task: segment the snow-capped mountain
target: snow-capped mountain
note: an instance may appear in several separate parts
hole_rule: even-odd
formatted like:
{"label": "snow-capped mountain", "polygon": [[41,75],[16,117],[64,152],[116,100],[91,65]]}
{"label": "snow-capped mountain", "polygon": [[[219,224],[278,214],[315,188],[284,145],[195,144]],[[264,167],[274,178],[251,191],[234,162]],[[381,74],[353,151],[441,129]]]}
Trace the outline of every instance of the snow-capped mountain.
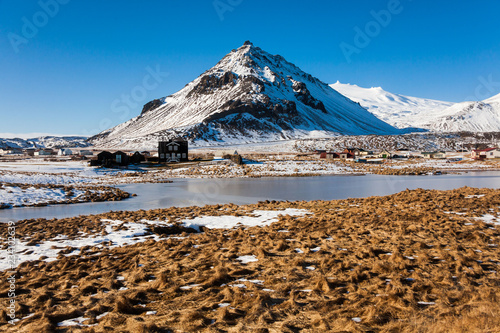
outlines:
{"label": "snow-capped mountain", "polygon": [[73,136],[66,136],[62,137],[56,136],[41,136],[41,137],[25,139],[21,138],[0,138],[0,149],[15,148],[81,148],[90,146],[90,142],[87,142],[87,137]]}
{"label": "snow-capped mountain", "polygon": [[438,117],[430,121],[427,126],[434,131],[451,132],[465,131],[480,132],[496,132],[500,131],[500,94],[483,101],[477,102],[464,102],[455,104],[448,108],[440,112]]}
{"label": "snow-capped mountain", "polygon": [[455,103],[412,97],[390,93],[379,87],[373,88],[363,88],[356,85],[338,83],[329,85],[334,89],[352,100],[357,102],[382,120],[398,128],[411,127],[422,128],[437,132],[493,132],[500,131],[500,94],[480,102],[469,102]]}
{"label": "snow-capped mountain", "polygon": [[140,115],[122,124],[98,134],[90,139],[95,145],[103,147],[120,147],[155,146],[159,137],[182,136],[199,145],[226,143],[238,143],[345,134],[395,134],[403,132],[380,120],[358,104],[345,97],[318,79],[304,72],[278,55],[272,55],[255,46],[248,41],[243,46],[230,52],[215,65],[175,94],[151,101],[145,105]]}
{"label": "snow-capped mountain", "polygon": [[398,128],[415,127],[430,128],[426,126],[433,120],[445,109],[454,105],[454,103],[394,94],[386,91],[380,87],[364,88],[354,85],[337,82],[329,86],[354,101],[358,102],[368,110],[382,120]]}

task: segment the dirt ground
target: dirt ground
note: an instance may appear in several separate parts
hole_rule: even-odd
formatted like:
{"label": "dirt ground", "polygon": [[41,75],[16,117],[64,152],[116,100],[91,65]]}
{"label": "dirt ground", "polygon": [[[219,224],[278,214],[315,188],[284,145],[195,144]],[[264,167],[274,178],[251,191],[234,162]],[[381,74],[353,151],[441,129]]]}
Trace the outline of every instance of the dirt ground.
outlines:
{"label": "dirt ground", "polygon": [[[22,236],[49,239],[59,234],[76,237],[80,230],[102,232],[101,219],[118,219],[123,221],[168,220],[175,224],[173,228],[151,228],[150,233],[163,238],[123,247],[86,247],[79,256],[60,255],[54,262],[36,261],[23,263],[18,267],[17,292],[17,317],[30,316],[13,326],[8,324],[6,313],[8,287],[6,271],[1,273],[0,294],[2,298],[0,330],[7,332],[336,332],[500,332],[500,260],[498,220],[500,213],[500,190],[465,188],[448,191],[420,190],[404,191],[390,196],[330,201],[296,202],[262,202],[248,206],[222,205],[130,212],[115,212],[93,216],[54,220],[31,220],[18,222],[17,230]],[[229,229],[205,229],[200,233],[192,233],[176,224],[181,218],[209,215],[250,215],[255,209],[280,210],[286,208],[301,208],[313,213],[305,216],[280,216],[279,221],[265,227],[244,227]],[[78,326],[58,326],[62,321],[80,317],[87,318]],[[494,217],[489,224],[482,219],[485,215]]]}

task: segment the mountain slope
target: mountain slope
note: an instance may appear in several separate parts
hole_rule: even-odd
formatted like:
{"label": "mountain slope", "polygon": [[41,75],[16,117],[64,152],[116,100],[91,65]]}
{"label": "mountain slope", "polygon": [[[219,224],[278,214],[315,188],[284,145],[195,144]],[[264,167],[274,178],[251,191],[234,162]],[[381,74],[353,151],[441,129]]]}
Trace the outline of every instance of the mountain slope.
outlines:
{"label": "mountain slope", "polygon": [[19,138],[0,138],[0,149],[17,148],[81,148],[91,146],[87,141],[87,137],[71,136],[60,137],[58,136],[41,136],[41,137],[25,139]]}
{"label": "mountain slope", "polygon": [[254,46],[248,41],[243,46],[230,52],[215,65],[175,94],[147,103],[139,116],[95,136],[91,140],[96,146],[116,147],[153,145],[161,137],[183,136],[196,144],[239,143],[341,134],[395,134],[401,131],[380,120],[360,106],[331,88],[326,84],[304,72],[278,55],[272,55]]}
{"label": "mountain slope", "polygon": [[352,100],[358,102],[372,113],[382,120],[398,128],[411,127],[417,127],[430,128],[426,126],[435,119],[437,115],[445,109],[454,105],[454,103],[394,94],[386,91],[380,87],[364,88],[354,85],[337,82],[329,86]]}
{"label": "mountain slope", "polygon": [[427,127],[435,131],[450,132],[465,131],[482,132],[495,132],[500,131],[500,94],[483,101],[477,102],[466,102],[458,103],[440,112],[439,117],[431,120],[427,125]]}
{"label": "mountain slope", "polygon": [[437,132],[493,132],[500,131],[500,94],[480,102],[470,102],[454,103],[399,95],[388,92],[379,87],[375,88],[362,88],[356,85],[344,84],[338,82],[329,86],[354,101],[358,102],[379,118],[398,128],[409,127],[422,128]]}

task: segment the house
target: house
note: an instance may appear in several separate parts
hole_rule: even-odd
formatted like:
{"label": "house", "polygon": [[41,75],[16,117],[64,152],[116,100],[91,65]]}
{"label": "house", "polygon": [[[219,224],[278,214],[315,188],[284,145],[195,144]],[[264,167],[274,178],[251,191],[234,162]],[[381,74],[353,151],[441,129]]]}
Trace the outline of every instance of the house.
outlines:
{"label": "house", "polygon": [[376,154],[376,158],[392,158],[392,154],[388,151],[386,150],[381,151],[380,153]]}
{"label": "house", "polygon": [[107,151],[103,151],[98,154],[97,153],[97,158],[90,161],[90,165],[93,166],[100,166],[102,165],[107,166],[111,166],[112,162],[113,164],[113,158],[114,160],[113,154]]}
{"label": "house", "polygon": [[59,149],[58,154],[60,156],[68,156],[73,154],[73,153],[70,149],[66,148],[61,148],[63,149]]}
{"label": "house", "polygon": [[158,154],[160,162],[188,162],[188,142],[180,138],[172,140],[166,141],[160,141],[158,147]]}
{"label": "house", "polygon": [[476,160],[480,160],[496,158],[500,158],[500,149],[498,148],[487,148],[485,149],[480,149],[472,150],[471,154],[471,158]]}
{"label": "house", "polygon": [[38,150],[37,149],[34,153],[34,156],[48,156],[52,155],[53,151],[52,149],[48,148],[43,148]]}
{"label": "house", "polygon": [[325,152],[320,154],[320,158],[329,159],[335,159],[340,158],[339,153],[331,152]]}
{"label": "house", "polygon": [[355,156],[364,156],[373,154],[373,152],[365,150],[361,148],[348,148],[347,150]]}
{"label": "house", "polygon": [[423,152],[421,153],[425,159],[445,159],[446,157],[446,152],[440,151],[434,151],[430,152]]}
{"label": "house", "polygon": [[83,156],[92,156],[93,154],[93,152],[89,150],[80,150],[79,154]]}
{"label": "house", "polygon": [[354,154],[353,150],[349,149],[345,149],[343,152],[339,153],[338,154],[340,159],[352,159],[354,158]]}
{"label": "house", "polygon": [[138,164],[145,161],[146,159],[146,157],[142,154],[140,152],[136,151],[135,153],[130,156],[130,163],[134,164]]}
{"label": "house", "polygon": [[118,165],[124,166],[129,164],[129,156],[125,153],[121,151],[116,151],[118,152],[113,153],[113,161]]}
{"label": "house", "polygon": [[112,160],[113,158],[113,154],[107,151],[103,151],[98,154],[97,155],[97,160],[103,162],[107,160]]}
{"label": "house", "polygon": [[34,156],[35,152],[38,149],[34,148],[28,148],[24,149],[24,151],[25,155],[30,156]]}

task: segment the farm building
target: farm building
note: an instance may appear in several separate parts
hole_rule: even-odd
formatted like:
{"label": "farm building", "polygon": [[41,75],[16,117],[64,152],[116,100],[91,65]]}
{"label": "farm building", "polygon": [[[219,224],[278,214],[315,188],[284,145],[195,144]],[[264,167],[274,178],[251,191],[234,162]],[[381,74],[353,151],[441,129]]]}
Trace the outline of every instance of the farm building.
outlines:
{"label": "farm building", "polygon": [[427,159],[445,159],[446,157],[446,152],[440,151],[435,151],[431,152],[422,152],[423,157]]}
{"label": "farm building", "polygon": [[160,141],[158,147],[158,154],[160,162],[184,162],[188,161],[188,142],[182,139],[178,138],[173,140],[165,141]]}
{"label": "farm building", "polygon": [[471,158],[477,160],[500,158],[500,149],[498,148],[485,148],[487,149],[483,149],[473,150],[471,153]]}

